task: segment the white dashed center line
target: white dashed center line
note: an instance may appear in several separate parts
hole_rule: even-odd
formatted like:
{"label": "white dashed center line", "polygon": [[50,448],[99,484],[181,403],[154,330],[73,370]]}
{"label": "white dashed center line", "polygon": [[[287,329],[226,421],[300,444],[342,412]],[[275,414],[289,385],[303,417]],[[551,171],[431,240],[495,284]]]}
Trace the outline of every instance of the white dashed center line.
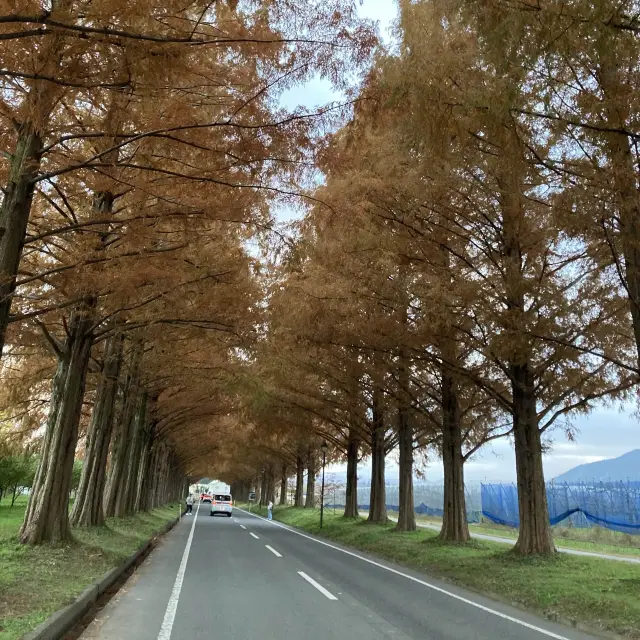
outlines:
{"label": "white dashed center line", "polygon": [[246,527],[244,525],[240,525],[240,527],[244,530],[246,530]]}
{"label": "white dashed center line", "polygon": [[277,557],[281,558],[282,556],[280,553],[270,546],[269,545],[265,545],[266,548],[270,551]]}
{"label": "white dashed center line", "polygon": [[304,572],[299,571],[298,574],[330,600],[339,600],[334,595],[313,579]]}
{"label": "white dashed center line", "polygon": [[252,532],[250,532],[250,534],[253,538],[258,539],[260,538],[255,534]]}

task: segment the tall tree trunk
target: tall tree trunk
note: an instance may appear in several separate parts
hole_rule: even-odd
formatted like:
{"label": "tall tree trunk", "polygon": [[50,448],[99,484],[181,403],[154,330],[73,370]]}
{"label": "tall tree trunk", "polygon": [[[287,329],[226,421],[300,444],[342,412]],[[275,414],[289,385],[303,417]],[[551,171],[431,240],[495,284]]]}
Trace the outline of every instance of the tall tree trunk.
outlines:
{"label": "tall tree trunk", "polygon": [[248,498],[248,492],[246,489],[246,482],[242,480],[236,480],[231,483],[230,488],[232,499],[236,502],[246,502]]}
{"label": "tall tree trunk", "polygon": [[[399,467],[399,508],[398,521],[396,527],[396,531],[415,531],[416,527],[413,484],[413,450],[414,432],[409,413],[410,402],[409,393],[409,364],[404,349],[401,349],[399,360],[400,364],[398,375],[400,386],[400,396],[397,415],[398,423]],[[403,313],[403,322],[406,323],[406,313]]]}
{"label": "tall tree trunk", "polygon": [[444,473],[444,510],[442,527],[440,533],[440,538],[445,541],[452,542],[467,542],[470,538],[466,514],[466,505],[464,481],[464,460],[462,450],[462,439],[459,404],[456,381],[454,376],[446,366],[442,368],[442,454]]}
{"label": "tall tree trunk", "polygon": [[66,541],[70,539],[69,516],[69,504],[74,458],[86,378],[93,337],[92,328],[94,321],[96,300],[91,298],[78,305],[73,311],[70,320],[67,340],[53,382],[51,406],[37,472],[20,534],[22,543],[35,544],[50,541]]}
{"label": "tall tree trunk", "polygon": [[296,477],[295,498],[294,502],[295,506],[300,508],[304,506],[304,461],[302,456],[298,455],[296,461]]}
{"label": "tall tree trunk", "polygon": [[[514,550],[523,555],[550,554],[555,551],[550,527],[542,461],[542,451],[536,404],[534,373],[530,366],[529,338],[524,332],[526,328],[524,292],[527,286],[524,280],[522,240],[520,236],[524,211],[522,188],[526,172],[523,161],[507,163],[505,176],[501,176],[504,250],[505,254],[505,278],[507,307],[509,314],[505,319],[506,328],[513,334],[514,345],[509,364],[512,392],[514,438],[520,522],[519,537]],[[510,125],[504,128],[511,136],[505,141],[514,145],[522,144]]]}
{"label": "tall tree trunk", "polygon": [[259,506],[266,506],[267,502],[267,493],[268,489],[267,482],[267,471],[263,469],[260,479],[260,489],[259,502]]}
{"label": "tall tree trunk", "polygon": [[376,386],[373,393],[371,436],[371,457],[372,465],[371,478],[370,505],[368,521],[372,523],[387,523],[385,475],[385,428],[381,392]]}
{"label": "tall tree trunk", "polygon": [[399,409],[398,414],[399,446],[399,512],[396,530],[401,531],[415,531],[416,527],[413,484],[413,430],[406,410]]}
{"label": "tall tree trunk", "polygon": [[103,500],[109,444],[112,432],[118,381],[122,356],[122,334],[115,334],[106,341],[104,363],[98,387],[96,399],[87,436],[85,459],[78,489],[71,516],[71,523],[75,526],[99,526],[104,524]]}
{"label": "tall tree trunk", "polygon": [[106,517],[123,517],[125,513],[126,495],[125,497],[128,463],[130,455],[135,418],[135,412],[138,400],[138,382],[140,363],[142,352],[141,343],[137,342],[133,349],[131,357],[124,398],[124,404],[120,421],[116,426],[111,449],[111,459],[104,502],[104,512]]}
{"label": "tall tree trunk", "polygon": [[358,481],[357,468],[359,456],[360,439],[355,429],[350,428],[349,432],[347,448],[347,467],[345,505],[344,517],[349,518],[355,518],[359,517],[358,504],[358,496],[357,487]]}
{"label": "tall tree trunk", "polygon": [[165,445],[162,441],[158,447],[156,460],[153,472],[153,493],[150,506],[153,509],[159,506],[161,498],[162,484],[164,469],[164,461],[166,453],[165,449]]}
{"label": "tall tree trunk", "polygon": [[150,474],[151,472],[153,436],[155,425],[152,425],[144,431],[142,438],[142,448],[140,468],[137,481],[135,507],[134,508],[135,512],[148,510],[148,496],[150,488]]}
{"label": "tall tree trunk", "polygon": [[137,481],[136,494],[134,509],[135,512],[145,511],[148,507],[148,503],[145,497],[148,493],[149,489],[149,478],[151,458],[151,440],[146,434],[143,441],[140,465],[140,470]]}
{"label": "tall tree trunk", "polygon": [[19,486],[15,485],[13,487],[11,503],[11,507],[13,507],[15,503],[16,497],[17,499],[17,493],[18,487]]}
{"label": "tall tree trunk", "polygon": [[155,499],[157,483],[157,472],[159,464],[161,448],[161,442],[155,441],[152,445],[149,466],[149,473],[146,481],[148,490],[142,492],[141,497],[144,507],[141,509],[146,511],[153,508],[155,505]]}
{"label": "tall tree trunk", "polygon": [[9,177],[0,211],[0,358],[2,353],[19,263],[21,256],[35,188],[35,178],[39,170],[42,141],[39,133],[30,121],[21,126],[15,150],[10,162]]}
{"label": "tall tree trunk", "polygon": [[[11,150],[8,177],[0,210],[0,359],[2,354],[19,264],[22,252],[38,174],[41,162],[44,130],[63,88],[43,80],[27,81],[27,91],[23,113],[25,119],[20,125],[15,148]],[[42,76],[55,75],[60,64],[64,42],[64,35],[53,33],[39,47],[35,67]],[[72,0],[53,0],[51,9],[64,9],[72,4]]]}
{"label": "tall tree trunk", "polygon": [[156,492],[154,502],[154,508],[162,506],[166,500],[166,491],[169,469],[169,465],[170,451],[166,443],[163,443],[160,453],[157,474]]}
{"label": "tall tree trunk", "polygon": [[[104,524],[104,517],[102,506],[109,441],[111,437],[122,351],[122,338],[117,334],[108,339],[105,349],[105,362],[99,385],[97,402],[92,415],[87,442],[87,451],[71,518],[72,523],[91,526]],[[112,212],[115,196],[107,190],[94,193],[92,205],[92,217],[101,219]],[[96,247],[97,251],[104,251],[108,237],[107,229],[101,232]]]}
{"label": "tall tree trunk", "polygon": [[147,427],[147,411],[148,395],[143,392],[138,397],[138,403],[134,423],[134,429],[130,455],[127,462],[126,477],[123,500],[123,515],[131,515],[135,509],[137,486],[141,463],[143,444]]}
{"label": "tall tree trunk", "polygon": [[267,472],[267,505],[270,500],[273,503],[275,503],[275,477],[273,471],[270,466]]}
{"label": "tall tree trunk", "polygon": [[287,491],[287,484],[288,480],[287,473],[287,465],[285,461],[282,464],[281,477],[280,490],[279,505],[286,505]]}
{"label": "tall tree trunk", "polygon": [[[506,305],[508,313],[504,318],[505,329],[509,332],[513,344],[508,366],[512,389],[513,423],[520,525],[518,538],[514,550],[521,555],[552,554],[555,550],[550,527],[542,460],[541,436],[538,421],[534,371],[531,366],[530,343],[531,339],[527,332],[527,316],[525,310],[525,292],[529,286],[523,272],[524,251],[523,246],[526,240],[521,237],[525,213],[524,192],[528,169],[523,149],[517,158],[511,154],[503,158],[502,174],[497,177],[501,189],[502,235],[504,246],[504,262]],[[499,129],[500,141],[504,148],[518,149],[522,144],[510,120]]]}
{"label": "tall tree trunk", "polygon": [[248,494],[249,492],[247,482],[243,480],[237,480],[232,483],[230,488],[231,490],[232,499],[236,502],[248,502]]}
{"label": "tall tree trunk", "polygon": [[555,550],[550,526],[542,459],[541,437],[538,424],[533,377],[530,372],[529,365],[511,365],[513,405],[513,421],[520,525],[519,536],[514,549],[518,553],[523,555],[542,554],[553,554]]}
{"label": "tall tree trunk", "polygon": [[638,359],[638,366],[640,370],[640,204],[636,185],[638,178],[633,170],[634,161],[627,136],[611,135],[612,140],[610,145],[614,168],[614,187],[619,195],[620,230],[624,255],[624,283],[628,298]]}
{"label": "tall tree trunk", "polygon": [[307,484],[306,491],[305,508],[314,508],[316,503],[315,495],[316,473],[316,461],[314,452],[312,448],[310,448],[308,453],[307,468]]}

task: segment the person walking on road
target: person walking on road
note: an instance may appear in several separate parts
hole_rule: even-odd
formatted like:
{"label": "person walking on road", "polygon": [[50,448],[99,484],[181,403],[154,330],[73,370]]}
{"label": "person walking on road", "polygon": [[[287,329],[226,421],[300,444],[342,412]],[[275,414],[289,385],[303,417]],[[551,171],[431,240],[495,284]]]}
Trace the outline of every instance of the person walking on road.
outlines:
{"label": "person walking on road", "polygon": [[187,498],[186,497],[187,514],[192,514],[192,509],[194,501],[192,494],[189,494]]}
{"label": "person walking on road", "polygon": [[268,504],[268,520],[272,520],[272,516],[273,502],[270,500]]}

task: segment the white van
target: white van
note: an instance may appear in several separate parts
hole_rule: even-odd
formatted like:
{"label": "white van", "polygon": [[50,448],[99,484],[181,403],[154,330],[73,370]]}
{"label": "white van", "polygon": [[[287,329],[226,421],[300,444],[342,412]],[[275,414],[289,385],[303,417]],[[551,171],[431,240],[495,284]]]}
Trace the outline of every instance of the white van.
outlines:
{"label": "white van", "polygon": [[232,498],[230,494],[213,494],[211,504],[211,510],[210,515],[213,516],[218,513],[226,515],[231,518],[232,514]]}

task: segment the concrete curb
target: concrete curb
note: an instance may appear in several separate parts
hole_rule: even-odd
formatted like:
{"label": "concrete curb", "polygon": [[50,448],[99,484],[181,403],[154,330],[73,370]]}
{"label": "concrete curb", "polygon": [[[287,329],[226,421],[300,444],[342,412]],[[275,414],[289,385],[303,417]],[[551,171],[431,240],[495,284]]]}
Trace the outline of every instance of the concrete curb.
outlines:
{"label": "concrete curb", "polygon": [[179,522],[181,518],[175,518],[167,523],[154,537],[146,542],[134,553],[117,567],[109,571],[99,580],[93,583],[82,592],[71,605],[57,611],[39,625],[32,631],[22,636],[19,640],[59,640],[75,626],[87,613],[102,595],[112,587],[126,571],[138,564],[149,552],[152,548],[154,539],[167,533]]}

